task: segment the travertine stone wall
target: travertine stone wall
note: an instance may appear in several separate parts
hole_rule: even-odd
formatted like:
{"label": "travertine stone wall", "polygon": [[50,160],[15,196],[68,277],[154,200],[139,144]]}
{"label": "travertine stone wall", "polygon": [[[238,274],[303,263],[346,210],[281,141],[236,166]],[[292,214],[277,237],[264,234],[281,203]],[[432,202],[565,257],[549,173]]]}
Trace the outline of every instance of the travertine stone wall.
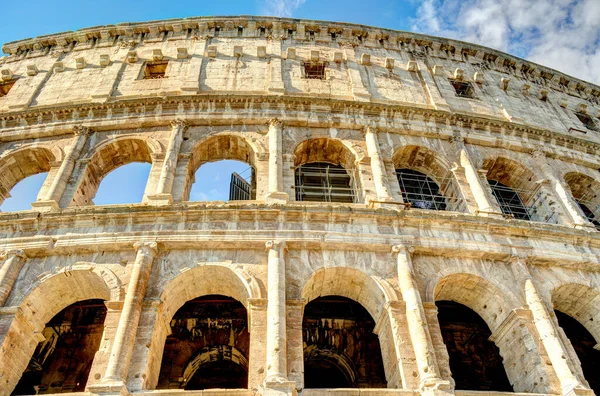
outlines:
{"label": "travertine stone wall", "polygon": [[[437,319],[436,301],[451,300],[468,306],[484,319],[503,358],[506,373],[516,393],[592,395],[572,346],[556,320],[553,308],[573,316],[600,341],[600,234],[580,210],[577,199],[599,205],[600,133],[584,126],[575,113],[587,114],[598,125],[600,87],[497,51],[458,41],[348,24],[272,18],[219,17],[185,19],[98,27],[4,44],[0,67],[2,83],[15,83],[0,104],[0,200],[7,199],[16,182],[43,171],[49,173],[30,211],[0,214],[0,346],[0,395],[10,395],[28,363],[48,320],[73,302],[101,298],[108,307],[103,337],[91,369],[86,394],[180,394],[156,390],[163,350],[172,317],[187,300],[218,293],[239,300],[247,310],[249,335],[248,390],[194,391],[188,394],[267,395],[475,395],[456,389]],[[333,390],[304,388],[302,321],[304,305],[327,294],[345,297],[360,303],[372,316],[380,343],[388,389]],[[204,163],[224,159],[242,160],[255,168],[255,198],[249,201],[189,202],[195,171]],[[354,204],[296,202],[294,170],[310,161],[343,165],[355,182],[357,196]],[[133,162],[152,164],[141,204],[96,206],[92,202],[102,179],[117,167]],[[407,207],[394,170],[402,167],[424,173],[464,202],[462,211],[435,211]],[[523,191],[525,201],[536,192],[555,215],[552,222],[518,220],[502,214],[487,182],[488,177]],[[142,79],[147,63],[159,59],[169,61],[164,79]],[[304,62],[324,62],[324,79],[306,79]],[[470,83],[474,98],[457,97],[450,79]]]}

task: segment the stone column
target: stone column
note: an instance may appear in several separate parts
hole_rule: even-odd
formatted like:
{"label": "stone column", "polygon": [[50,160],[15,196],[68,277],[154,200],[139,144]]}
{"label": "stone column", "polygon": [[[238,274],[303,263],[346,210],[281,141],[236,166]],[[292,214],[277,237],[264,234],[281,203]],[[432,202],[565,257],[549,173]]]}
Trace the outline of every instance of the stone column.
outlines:
{"label": "stone column", "polygon": [[573,225],[578,228],[588,229],[591,231],[595,231],[595,227],[582,215],[579,206],[575,201],[570,192],[570,190],[559,178],[546,159],[544,152],[540,150],[535,150],[532,154],[541,168],[545,178],[547,178],[552,189],[559,199],[566,213],[569,217]]}
{"label": "stone column", "polygon": [[23,266],[26,260],[26,256],[23,250],[11,250],[4,253],[6,258],[0,270],[0,306],[4,306],[4,305]]}
{"label": "stone column", "polygon": [[290,381],[294,381],[296,389],[299,391],[304,388],[304,353],[302,328],[303,320],[303,311],[306,304],[306,299],[301,298],[297,299],[287,299],[287,316],[286,320],[287,328],[287,355],[288,377]]}
{"label": "stone column", "polygon": [[447,381],[445,381],[440,377],[434,350],[428,328],[426,317],[421,299],[414,276],[411,254],[411,248],[403,245],[397,245],[392,247],[392,252],[397,254],[398,272],[398,282],[402,297],[406,305],[406,317],[410,334],[411,341],[413,345],[420,379],[420,389],[434,389],[449,385]]}
{"label": "stone column", "polygon": [[368,154],[371,159],[371,166],[377,198],[380,201],[393,201],[389,190],[389,186],[387,181],[385,167],[382,159],[380,146],[379,145],[376,127],[368,126],[364,128],[364,133]]}
{"label": "stone column", "polygon": [[88,136],[91,132],[89,128],[80,125],[74,127],[73,131],[75,135],[70,146],[66,148],[64,158],[51,184],[42,200],[38,201],[32,203],[32,208],[42,211],[47,211],[59,208],[59,203],[75,167],[75,164],[79,157],[87,141]]}
{"label": "stone column", "polygon": [[558,336],[556,327],[554,327],[559,325],[554,323],[546,306],[536,287],[525,263],[518,257],[512,257],[512,264],[514,271],[521,277],[524,284],[524,290],[526,302],[531,312],[535,326],[552,365],[560,383],[563,395],[588,394],[593,394],[577,378],[575,374],[572,370],[569,363],[568,352]]}
{"label": "stone column", "polygon": [[286,242],[279,240],[273,240],[266,243],[268,254],[267,274],[268,282],[267,322],[266,359],[266,374],[264,395],[276,395],[291,394],[296,391],[294,381],[289,381],[287,375],[286,315],[285,282],[285,257]]}
{"label": "stone column", "polygon": [[468,152],[463,143],[459,153],[461,166],[464,168],[464,173],[478,208],[477,212],[479,215],[493,217],[501,217],[502,213],[497,204],[493,202],[487,192],[488,187],[483,184],[484,182],[481,176],[473,164]]}
{"label": "stone column", "polygon": [[249,331],[250,335],[249,356],[248,383],[248,388],[257,391],[263,385],[265,377],[266,355],[265,341],[267,338],[266,334],[267,312],[267,299],[261,298],[249,298],[248,303]]}
{"label": "stone column", "polygon": [[268,181],[268,194],[266,198],[267,202],[283,203],[287,203],[288,199],[288,195],[284,192],[283,181],[283,159],[282,154],[283,126],[283,122],[276,118],[269,120],[269,129],[268,133],[269,145],[269,158]]}
{"label": "stone column", "polygon": [[95,393],[120,392],[124,391],[129,366],[134,347],[134,343],[149,278],[155,256],[157,252],[157,246],[155,242],[139,242],[133,245],[137,251],[135,262],[133,266],[122,310],[104,376],[100,382],[89,388]]}
{"label": "stone column", "polygon": [[148,196],[148,199],[155,204],[163,204],[165,205],[173,203],[172,191],[180,148],[183,140],[183,132],[187,126],[186,122],[180,119],[178,119],[171,122],[172,130],[172,134],[168,144],[163,163],[155,194]]}

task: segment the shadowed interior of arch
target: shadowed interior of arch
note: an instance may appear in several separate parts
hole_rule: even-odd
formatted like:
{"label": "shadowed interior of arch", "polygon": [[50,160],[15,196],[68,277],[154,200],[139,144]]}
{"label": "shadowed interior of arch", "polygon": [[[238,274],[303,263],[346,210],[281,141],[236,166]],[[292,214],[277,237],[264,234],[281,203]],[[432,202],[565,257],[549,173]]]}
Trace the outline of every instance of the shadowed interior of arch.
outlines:
{"label": "shadowed interior of arch", "polygon": [[42,333],[45,339],[38,344],[32,357],[21,379],[12,394],[15,395],[81,392],[85,390],[86,385],[94,357],[100,346],[104,329],[104,322],[107,310],[102,300],[94,299],[75,303],[62,310],[47,323]]}
{"label": "shadowed interior of arch", "polygon": [[5,212],[10,212],[31,209],[31,203],[37,200],[38,195],[47,177],[48,173],[47,172],[43,172],[28,177],[20,181],[11,189],[10,194],[11,196],[2,202],[0,206],[0,211]]}
{"label": "shadowed interior of arch", "polygon": [[176,313],[170,323],[172,333],[166,338],[157,389],[175,389],[198,390],[216,388],[230,389],[247,388],[248,382],[249,337],[246,308],[238,301],[232,298],[220,295],[207,295],[186,302]]}
{"label": "shadowed interior of arch", "polygon": [[194,175],[195,181],[191,187],[189,201],[218,201],[241,200],[254,200],[256,195],[255,173],[254,168],[245,162],[234,160],[219,160],[221,161],[208,162],[201,165]]}
{"label": "shadowed interior of arch", "polygon": [[594,348],[597,344],[593,336],[580,322],[569,315],[555,309],[556,316],[560,326],[571,343],[581,364],[584,377],[588,382],[590,387],[596,395],[600,394],[600,379],[598,376],[598,371],[600,368],[600,352]]}
{"label": "shadowed interior of arch", "polygon": [[295,178],[296,200],[301,201],[328,202],[334,202],[351,203],[355,202],[355,190],[353,181],[351,176],[343,166],[322,162],[304,163],[295,169]]}
{"label": "shadowed interior of arch", "polygon": [[450,368],[458,390],[502,391],[512,392],[513,388],[509,381],[505,371],[498,347],[489,339],[491,332],[485,321],[474,311],[462,304],[453,301],[441,300],[435,302],[438,309],[438,318],[443,339],[449,355]]}
{"label": "shadowed interior of arch", "polygon": [[378,336],[373,333],[375,322],[365,308],[358,303],[348,298],[337,296],[317,297],[305,306],[303,321],[304,360],[304,372],[305,388],[386,388],[386,383],[381,351]]}
{"label": "shadowed interior of arch", "polygon": [[121,166],[107,174],[102,180],[93,201],[97,205],[136,203],[141,202],[143,198],[151,167],[151,164],[142,162],[134,162]]}

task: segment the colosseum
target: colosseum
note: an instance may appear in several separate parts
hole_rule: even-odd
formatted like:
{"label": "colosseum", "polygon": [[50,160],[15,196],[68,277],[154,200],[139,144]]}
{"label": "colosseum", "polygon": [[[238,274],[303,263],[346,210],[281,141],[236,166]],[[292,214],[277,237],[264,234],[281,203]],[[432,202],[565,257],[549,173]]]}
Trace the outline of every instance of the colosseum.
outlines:
{"label": "colosseum", "polygon": [[[494,396],[509,394],[588,396],[600,393],[600,129],[600,87],[493,49],[454,40],[345,23],[265,17],[195,17],[103,26],[7,43],[0,64],[0,201],[8,200],[12,188],[24,178],[48,174],[30,210],[0,213],[0,396],[37,394],[173,396],[181,395]],[[149,164],[149,175],[141,203],[93,205],[102,180],[113,170],[136,162]],[[238,160],[251,167],[251,178],[232,177],[229,201],[192,201],[190,191],[201,166],[223,160]]]}

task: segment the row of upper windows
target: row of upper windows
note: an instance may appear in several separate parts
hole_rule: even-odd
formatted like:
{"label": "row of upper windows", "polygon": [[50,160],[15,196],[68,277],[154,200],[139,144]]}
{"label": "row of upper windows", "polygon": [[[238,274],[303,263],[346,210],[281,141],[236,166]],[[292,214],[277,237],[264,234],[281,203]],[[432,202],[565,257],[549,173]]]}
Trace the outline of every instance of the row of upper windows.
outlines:
{"label": "row of upper windows", "polygon": [[[360,175],[353,167],[353,161],[341,162],[339,153],[342,147],[335,147],[331,152],[305,158],[294,166],[294,184],[290,191],[295,201],[354,203],[364,202],[364,189]],[[516,219],[560,224],[563,214],[557,207],[553,192],[547,190],[536,181],[532,173],[525,170],[519,171],[521,176],[512,178],[509,170],[516,168],[514,161],[507,160],[497,161],[488,170],[489,199],[494,200],[502,214]],[[255,167],[249,153],[240,154],[238,159],[222,153],[227,160],[215,157],[192,166],[196,171],[178,200],[198,201],[227,200],[253,200],[257,198],[257,190],[265,186],[257,186]],[[396,198],[410,207],[420,209],[468,212],[469,208],[462,191],[469,186],[461,186],[457,178],[451,173],[425,169],[409,162],[396,163],[395,178],[396,184],[389,187],[397,192]],[[87,169],[80,172],[79,198],[71,201],[73,205],[92,204],[97,197],[100,204],[139,202],[146,196],[153,194],[147,181],[150,169],[150,164],[140,171],[139,165],[126,165],[130,162],[151,162],[150,158],[140,157],[121,162],[104,170],[91,161]],[[588,176],[579,174],[564,178],[572,193],[573,201],[577,203],[580,214],[596,226],[600,227],[600,200],[597,182]],[[0,209],[7,211],[28,209],[29,202],[36,201],[35,197],[43,184],[48,186],[52,181],[45,181],[37,176],[37,187],[29,187],[29,197],[16,196],[12,201],[19,200],[21,205],[11,207],[11,200],[6,200]],[[4,196],[20,189],[20,185],[13,189],[14,184],[25,178],[16,173],[13,186],[0,186],[6,190]],[[34,168],[33,174],[48,171],[48,167]],[[311,152],[308,144],[304,149]],[[40,192],[39,200],[45,199]],[[21,168],[18,161],[16,167]]]}

